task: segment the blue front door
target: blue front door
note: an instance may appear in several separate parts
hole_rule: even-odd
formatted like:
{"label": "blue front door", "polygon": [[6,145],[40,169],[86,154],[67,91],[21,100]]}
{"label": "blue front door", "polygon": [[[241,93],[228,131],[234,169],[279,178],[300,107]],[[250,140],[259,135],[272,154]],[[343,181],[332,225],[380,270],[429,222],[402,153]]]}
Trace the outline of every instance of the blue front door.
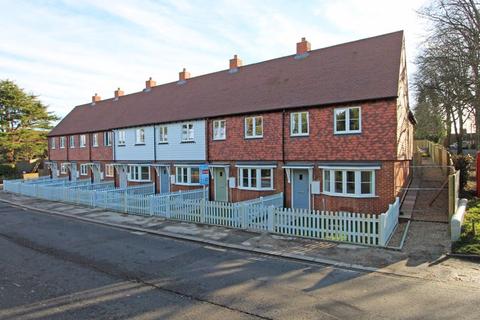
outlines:
{"label": "blue front door", "polygon": [[169,188],[170,178],[168,167],[161,167],[160,170],[160,193],[167,193],[169,192]]}
{"label": "blue front door", "polygon": [[298,208],[309,209],[309,177],[308,170],[304,169],[292,169],[292,208]]}

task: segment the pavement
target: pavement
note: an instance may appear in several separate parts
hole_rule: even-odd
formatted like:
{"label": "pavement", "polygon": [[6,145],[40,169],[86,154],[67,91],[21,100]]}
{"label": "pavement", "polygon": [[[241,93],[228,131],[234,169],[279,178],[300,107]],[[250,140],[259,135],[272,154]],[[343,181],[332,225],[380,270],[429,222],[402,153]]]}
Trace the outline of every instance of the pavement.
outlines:
{"label": "pavement", "polygon": [[[42,200],[8,193],[0,191],[0,201],[45,213],[60,215],[75,219],[128,229],[129,231],[154,234],[159,236],[196,242],[221,248],[243,251],[333,266],[346,269],[397,275],[446,282],[459,282],[480,287],[480,265],[476,262],[449,257],[450,243],[447,224],[433,222],[411,221],[402,251],[312,239],[298,238],[267,234],[261,234],[235,229],[168,220],[158,217],[148,217],[128,215],[101,209]],[[399,229],[405,228],[405,224],[401,224]]]}
{"label": "pavement", "polygon": [[[281,258],[183,240],[73,219],[55,214],[49,214],[0,202],[0,319],[235,319],[478,319],[479,312],[480,288],[473,283],[444,281],[363,271]],[[85,216],[101,215],[106,219],[115,219],[108,213],[79,207],[43,202],[43,206]],[[220,240],[242,237],[231,230],[223,230],[224,235],[213,227],[204,236]],[[170,223],[170,231],[178,232],[184,227],[197,236],[203,234],[203,227]],[[41,203],[37,200],[8,196],[22,205]],[[344,246],[313,240],[310,244],[335,246],[337,251],[346,250]],[[141,217],[130,217],[130,223],[140,225]],[[262,243],[261,236],[251,234],[249,239]],[[350,252],[363,252],[361,248],[349,247]],[[281,239],[285,242],[295,242],[297,239]],[[155,223],[143,220],[143,226]],[[265,243],[273,243],[276,236]]]}

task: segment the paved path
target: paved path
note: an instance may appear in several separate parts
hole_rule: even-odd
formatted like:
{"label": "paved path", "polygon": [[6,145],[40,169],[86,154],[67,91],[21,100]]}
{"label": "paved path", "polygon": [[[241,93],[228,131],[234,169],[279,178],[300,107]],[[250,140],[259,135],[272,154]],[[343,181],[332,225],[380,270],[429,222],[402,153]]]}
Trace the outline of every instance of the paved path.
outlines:
{"label": "paved path", "polygon": [[476,287],[414,278],[382,275],[309,264],[229,250],[117,229],[12,207],[0,203],[0,319],[115,319],[120,318],[143,319],[394,319],[476,319],[480,313],[480,289]]}

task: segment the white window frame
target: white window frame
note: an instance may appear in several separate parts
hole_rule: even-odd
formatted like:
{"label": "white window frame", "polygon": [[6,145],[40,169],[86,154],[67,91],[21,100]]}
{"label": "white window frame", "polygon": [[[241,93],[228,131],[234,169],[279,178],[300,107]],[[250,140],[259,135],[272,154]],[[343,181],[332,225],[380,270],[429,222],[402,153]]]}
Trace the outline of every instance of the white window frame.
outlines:
{"label": "white window frame", "polygon": [[111,146],[112,144],[112,131],[106,131],[108,132],[104,132],[104,146]]}
{"label": "white window frame", "polygon": [[[214,120],[213,123],[213,140],[225,140],[226,138],[226,120],[224,119],[220,120]],[[222,123],[223,125],[223,131],[221,130],[222,128]]]}
{"label": "white window frame", "polygon": [[192,122],[188,122],[186,123],[182,123],[181,128],[181,142],[185,143],[186,142],[193,142],[195,141],[194,130],[194,123]]}
{"label": "white window frame", "polygon": [[[151,177],[150,166],[146,165],[129,165],[128,168],[128,181],[137,182],[147,182],[151,181]],[[148,179],[142,179],[142,168],[147,168],[148,170]]]}
{"label": "white window frame", "polygon": [[160,126],[159,127],[159,137],[158,135],[159,142],[157,143],[162,144],[167,144],[168,142],[168,126],[166,125],[162,125]]}
{"label": "white window frame", "polygon": [[[297,136],[308,136],[309,134],[309,112],[307,111],[302,111],[298,112],[294,112],[290,113],[290,135],[294,137]],[[307,130],[307,132],[301,132],[303,122],[302,118],[302,114],[306,114]],[[295,129],[294,122],[294,117],[298,117],[298,133],[294,133],[294,127]]]}
{"label": "white window frame", "polygon": [[67,168],[67,163],[61,163],[60,166],[60,173],[63,174],[67,174],[68,169]]}
{"label": "white window frame", "polygon": [[88,165],[86,164],[80,164],[80,175],[84,176],[88,175]]}
{"label": "white window frame", "polygon": [[114,165],[112,164],[105,164],[105,176],[108,177],[114,177]]}
{"label": "white window frame", "polygon": [[69,136],[69,148],[75,148],[75,137],[76,136],[73,135]]}
{"label": "white window frame", "polygon": [[[333,196],[345,197],[360,198],[370,198],[377,197],[375,188],[376,178],[376,170],[380,168],[377,167],[373,168],[351,167],[340,167],[330,168],[320,167],[322,170],[322,194]],[[371,172],[371,193],[367,194],[361,194],[361,172]],[[355,183],[355,193],[347,193],[347,171],[353,171],[355,175],[354,181]],[[335,192],[335,174],[336,170],[342,172],[342,192]],[[330,173],[330,191],[326,190],[326,173],[328,170]]]}
{"label": "white window frame", "polygon": [[66,138],[65,136],[61,136],[60,138],[59,145],[60,149],[64,149],[66,144]]}
{"label": "white window frame", "polygon": [[97,147],[99,146],[98,141],[98,133],[94,133],[93,135],[92,133],[92,145],[93,147]]}
{"label": "white window frame", "polygon": [[[200,185],[200,170],[199,166],[198,166],[197,166],[175,165],[175,184],[178,185],[185,185],[196,186]],[[198,171],[198,182],[192,182],[192,169],[197,169]],[[187,180],[185,181],[184,181],[184,170],[186,170],[187,178],[186,176]],[[179,175],[179,173],[180,172],[183,174]],[[181,177],[181,179],[178,178]]]}
{"label": "white window frame", "polygon": [[[245,117],[244,122],[244,135],[245,139],[250,139],[263,138],[264,129],[263,131],[264,124],[263,117],[264,116],[248,116],[250,117]],[[252,135],[248,135],[247,132],[248,132],[247,127],[247,119],[252,119]],[[263,132],[259,135],[256,134],[257,119],[260,118],[261,120],[261,130]]]}
{"label": "white window frame", "polygon": [[125,146],[126,144],[126,130],[118,130],[118,146]]}
{"label": "white window frame", "polygon": [[[244,190],[268,191],[274,190],[274,167],[270,166],[264,167],[266,166],[242,166],[238,168],[238,188]],[[261,187],[261,174],[262,170],[270,170],[270,187]],[[245,170],[247,171],[248,181],[247,186],[243,185],[243,173]],[[252,184],[252,170],[255,170],[256,184],[254,187]]]}
{"label": "white window frame", "polygon": [[[352,106],[354,107],[335,108],[334,111],[334,133],[337,134],[350,134],[361,133],[362,129],[362,122],[361,107],[359,106]],[[350,130],[350,110],[353,109],[358,109],[359,111],[359,129],[357,130]],[[345,111],[345,129],[346,130],[342,131],[337,130],[337,113],[344,111]]]}
{"label": "white window frame", "polygon": [[139,128],[135,130],[135,145],[145,145],[145,129],[143,128]]}
{"label": "white window frame", "polygon": [[53,137],[50,139],[51,145],[51,149],[56,149],[56,139],[57,138]]}
{"label": "white window frame", "polygon": [[80,148],[85,148],[86,146],[86,135],[82,134],[84,135],[80,135],[79,138],[79,144]]}

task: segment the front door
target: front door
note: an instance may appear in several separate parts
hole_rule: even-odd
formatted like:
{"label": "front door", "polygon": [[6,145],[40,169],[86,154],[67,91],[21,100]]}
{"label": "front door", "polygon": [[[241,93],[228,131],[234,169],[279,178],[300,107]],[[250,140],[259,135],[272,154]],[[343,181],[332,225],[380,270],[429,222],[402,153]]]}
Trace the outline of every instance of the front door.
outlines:
{"label": "front door", "polygon": [[122,166],[117,168],[117,171],[119,175],[119,187],[122,188],[126,188],[127,186],[127,170],[126,166]]}
{"label": "front door", "polygon": [[160,185],[160,193],[167,193],[169,192],[170,182],[170,177],[168,167],[161,167],[160,169],[159,167]]}
{"label": "front door", "polygon": [[225,168],[214,168],[214,173],[215,195],[215,201],[220,201],[224,202],[228,201],[227,194],[227,181],[226,172]]}
{"label": "front door", "polygon": [[96,165],[93,165],[91,169],[92,169],[93,177],[93,182],[95,182],[96,183],[101,181],[101,176],[100,165],[94,164]]}
{"label": "front door", "polygon": [[309,209],[309,177],[308,170],[304,169],[292,169],[292,208],[298,208]]}
{"label": "front door", "polygon": [[72,181],[76,181],[77,179],[77,164],[75,163],[71,163],[70,166],[70,180]]}

